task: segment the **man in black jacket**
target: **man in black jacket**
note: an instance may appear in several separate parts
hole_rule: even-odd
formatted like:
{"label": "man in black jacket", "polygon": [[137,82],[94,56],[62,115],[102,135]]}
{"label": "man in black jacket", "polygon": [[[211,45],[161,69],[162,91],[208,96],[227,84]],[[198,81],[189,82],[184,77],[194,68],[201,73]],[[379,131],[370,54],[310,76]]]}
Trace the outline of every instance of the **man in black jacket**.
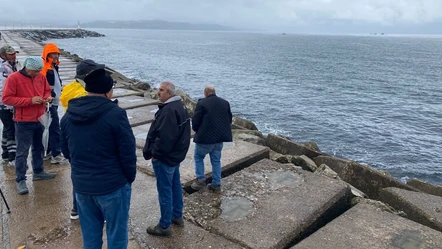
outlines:
{"label": "man in black jacket", "polygon": [[86,76],[85,80],[88,96],[77,98],[70,101],[68,110],[61,120],[61,146],[63,154],[71,163],[71,177],[76,197],[84,248],[102,248],[102,237],[104,221],[106,220],[107,248],[127,248],[128,242],[128,224],[131,195],[131,185],[136,175],[136,145],[134,136],[125,110],[121,108],[111,100],[113,91],[113,79],[102,69],[98,69]]}
{"label": "man in black jacket", "polygon": [[209,189],[217,193],[221,193],[221,153],[223,146],[223,142],[232,142],[232,136],[231,127],[232,119],[232,115],[229,102],[217,96],[214,87],[207,86],[204,91],[205,98],[200,100],[197,105],[192,120],[192,128],[196,133],[194,137],[195,146],[194,157],[196,176],[197,180],[191,186],[194,190],[199,190],[206,187],[206,178],[204,172],[204,158],[209,153],[212,166],[212,184],[209,185]]}
{"label": "man in black jacket", "polygon": [[175,87],[173,83],[169,82],[162,82],[157,93],[161,102],[158,106],[160,108],[156,113],[146,138],[146,143],[143,150],[143,155],[146,160],[151,159],[157,182],[157,189],[159,198],[161,217],[159,223],[155,226],[148,227],[146,231],[149,234],[159,236],[169,236],[173,234],[170,228],[172,223],[178,226],[184,226],[182,215],[183,207],[182,188],[181,184],[179,167],[181,162],[185,159],[190,143],[190,118],[185,106],[179,96],[175,96]]}

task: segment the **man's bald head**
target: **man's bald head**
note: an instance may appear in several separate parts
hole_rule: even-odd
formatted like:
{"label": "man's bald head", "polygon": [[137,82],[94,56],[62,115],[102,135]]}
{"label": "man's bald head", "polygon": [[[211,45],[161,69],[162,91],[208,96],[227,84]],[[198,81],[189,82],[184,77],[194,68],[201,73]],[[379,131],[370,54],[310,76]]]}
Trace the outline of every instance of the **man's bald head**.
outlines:
{"label": "man's bald head", "polygon": [[210,96],[208,95],[216,94],[215,89],[213,86],[206,86],[204,90],[204,93],[205,97]]}

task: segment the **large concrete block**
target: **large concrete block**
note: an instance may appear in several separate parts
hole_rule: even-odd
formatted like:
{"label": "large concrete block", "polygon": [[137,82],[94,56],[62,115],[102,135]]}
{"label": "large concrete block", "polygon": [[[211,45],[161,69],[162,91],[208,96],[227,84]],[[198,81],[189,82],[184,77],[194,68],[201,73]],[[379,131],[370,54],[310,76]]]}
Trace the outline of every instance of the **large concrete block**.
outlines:
{"label": "large concrete block", "polygon": [[[156,187],[156,182],[155,177],[148,176],[138,171],[136,179],[132,185],[132,196],[130,214],[130,228],[136,240],[142,248],[154,248],[158,249],[183,248],[201,249],[214,248],[238,249],[242,247],[218,235],[209,232],[189,222],[185,221],[185,227],[181,228],[172,225],[173,236],[167,238],[163,238],[149,235],[146,232],[146,228],[151,225],[156,225],[160,217],[160,212]],[[188,205],[185,201],[184,208]]]}
{"label": "large concrete block", "polygon": [[151,105],[155,105],[159,103],[159,101],[154,99],[144,97],[136,96],[128,96],[124,97],[118,98],[118,104],[121,108],[126,109],[130,109],[145,106]]}
{"label": "large concrete block", "polygon": [[120,98],[128,96],[138,96],[142,97],[143,95],[143,93],[141,92],[117,87],[113,89],[113,98]]}
{"label": "large concrete block", "polygon": [[[137,108],[127,110],[127,115],[131,126],[137,126],[145,124],[150,123],[153,121],[154,117],[155,114],[158,109],[158,106],[154,105],[148,105],[150,106],[145,106]],[[146,138],[146,136],[143,137]]]}
{"label": "large concrete block", "polygon": [[192,194],[186,198],[186,217],[207,230],[220,234],[249,248],[286,248],[295,241],[301,238],[320,223],[329,221],[347,209],[350,190],[345,182],[316,175],[306,171],[298,172],[293,165],[277,163],[268,159],[264,159],[242,170],[224,178],[222,185],[222,194],[218,195],[208,191],[200,191]]}
{"label": "large concrete block", "polygon": [[277,152],[282,154],[297,155],[305,155],[311,158],[318,157],[316,156],[322,155],[322,153],[309,149],[303,145],[290,140],[281,136],[280,136],[273,134],[268,134],[265,141],[266,145],[271,149]]}
{"label": "large concrete block", "polygon": [[411,179],[407,181],[407,185],[411,186],[418,189],[423,192],[434,195],[441,196],[442,196],[442,186],[437,185],[433,185],[429,183],[422,181],[418,179]]}
{"label": "large concrete block", "polygon": [[388,212],[374,205],[365,202],[361,202],[340,216],[293,247],[291,249],[310,249],[314,248],[329,249],[352,249],[356,248],[361,249],[391,249],[395,248],[406,249],[419,249],[427,248],[431,249],[442,248],[442,233],[399,216]]}
{"label": "large concrete block", "polygon": [[424,193],[422,193],[395,188],[386,188],[381,191],[379,199],[384,202],[396,209],[404,212],[407,214],[407,218],[421,224],[425,225],[442,232],[442,197],[432,195]]}
{"label": "large concrete block", "polygon": [[374,199],[378,199],[380,191],[384,188],[391,187],[395,187],[410,190],[416,191],[416,189],[412,187],[402,183],[389,175],[375,169],[369,166],[357,163],[353,161],[337,158],[329,156],[320,156],[313,159],[317,165],[325,164],[335,171],[341,179],[345,181],[367,194],[370,198]]}
{"label": "large concrete block", "polygon": [[[137,148],[143,148],[145,144],[147,135],[151,125],[151,123],[148,123],[144,124],[133,127],[132,128],[134,135],[135,135]],[[193,138],[195,134],[195,133],[192,129],[191,131],[191,138]],[[142,120],[141,117],[140,120]]]}
{"label": "large concrete block", "polygon": [[[229,174],[240,169],[248,166],[264,158],[269,158],[269,151],[267,147],[261,146],[239,140],[232,143],[224,143],[224,147],[222,151],[221,165],[223,175]],[[181,164],[180,169],[182,186],[189,187],[191,183],[195,180],[194,160],[193,158],[195,143],[191,142],[190,146],[185,159]],[[146,172],[153,172],[151,160],[146,161],[142,156],[141,150],[139,150],[138,155],[139,155],[137,164],[140,169]],[[209,182],[211,178],[212,168],[208,154],[204,160],[205,164],[205,174]]]}
{"label": "large concrete block", "polygon": [[134,134],[136,141],[137,148],[143,148],[145,144],[147,135],[151,125],[151,123],[147,123],[147,124],[140,125],[138,126],[132,127],[132,130]]}

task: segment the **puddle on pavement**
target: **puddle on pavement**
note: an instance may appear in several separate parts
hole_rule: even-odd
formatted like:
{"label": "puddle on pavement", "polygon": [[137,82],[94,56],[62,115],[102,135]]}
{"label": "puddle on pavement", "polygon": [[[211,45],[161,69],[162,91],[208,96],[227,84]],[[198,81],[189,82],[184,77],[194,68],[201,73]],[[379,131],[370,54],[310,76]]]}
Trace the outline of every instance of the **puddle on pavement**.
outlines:
{"label": "puddle on pavement", "polygon": [[253,202],[243,197],[230,197],[228,198],[224,198],[221,202],[221,210],[222,212],[220,218],[228,222],[231,221],[237,221],[242,219],[253,213],[254,209],[253,204]]}
{"label": "puddle on pavement", "polygon": [[394,246],[401,249],[420,249],[429,248],[429,246],[426,240],[422,238],[420,231],[406,230],[405,230],[400,234],[395,236],[392,240]]}

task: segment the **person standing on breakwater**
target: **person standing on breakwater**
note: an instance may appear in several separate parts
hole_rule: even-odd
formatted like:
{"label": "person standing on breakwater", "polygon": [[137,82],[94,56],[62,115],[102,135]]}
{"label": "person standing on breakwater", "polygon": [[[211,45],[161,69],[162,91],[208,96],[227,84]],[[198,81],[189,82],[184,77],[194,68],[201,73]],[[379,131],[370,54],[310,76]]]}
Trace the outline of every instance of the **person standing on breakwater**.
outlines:
{"label": "person standing on breakwater", "polygon": [[[2,103],[0,98],[0,118],[3,124],[3,128],[1,145],[2,149],[2,159],[7,161],[9,166],[15,167],[16,146],[15,137],[15,125],[13,119],[13,109],[11,106],[7,106]],[[0,96],[1,94],[6,80],[9,75],[17,71],[17,64],[16,53],[19,53],[15,49],[8,45],[4,45],[0,50],[0,56],[2,60],[0,67]]]}
{"label": "person standing on breakwater", "polygon": [[76,73],[75,80],[68,84],[64,86],[60,98],[60,104],[64,107],[65,111],[67,110],[69,101],[72,99],[88,95],[85,89],[85,84],[84,79],[88,74],[95,70],[100,69],[104,69],[106,65],[102,64],[98,64],[93,61],[94,60],[86,59],[79,62],[76,67]]}
{"label": "person standing on breakwater", "polygon": [[42,57],[44,62],[44,66],[42,70],[42,74],[45,75],[48,82],[51,87],[51,96],[55,99],[49,109],[52,121],[49,127],[49,139],[47,151],[47,155],[44,159],[47,160],[51,159],[51,164],[58,164],[66,162],[61,154],[60,143],[60,128],[58,112],[59,99],[61,94],[62,82],[60,77],[58,73],[58,69],[60,52],[57,46],[53,43],[49,43],[44,46]]}
{"label": "person standing on breakwater", "polygon": [[[88,95],[85,89],[85,84],[84,79],[88,74],[95,70],[100,69],[104,69],[105,65],[96,63],[92,60],[86,59],[78,63],[76,67],[76,75],[74,81],[64,86],[63,90],[60,97],[60,102],[66,111],[67,110],[69,101],[72,99]],[[77,219],[79,218],[76,199],[74,189],[73,191],[73,207],[70,214],[70,219]]]}
{"label": "person standing on breakwater", "polygon": [[143,149],[143,155],[146,160],[151,159],[157,182],[157,187],[161,216],[158,224],[147,228],[146,233],[157,236],[163,236],[167,237],[172,235],[171,224],[183,227],[184,223],[182,216],[183,210],[183,200],[179,169],[180,163],[184,160],[190,145],[190,118],[185,106],[180,97],[176,95],[174,83],[169,82],[162,82],[157,93],[161,103],[158,105],[159,109],[156,113],[146,138],[146,143]]}
{"label": "person standing on breakwater", "polygon": [[15,107],[16,112],[14,117],[15,125],[17,149],[16,150],[16,157],[15,161],[17,190],[18,194],[28,194],[28,189],[26,183],[26,177],[27,161],[29,150],[32,144],[32,157],[33,181],[51,179],[55,177],[56,173],[48,173],[44,171],[43,162],[43,146],[42,137],[44,129],[43,125],[39,122],[39,118],[45,113],[46,107],[53,99],[50,94],[51,90],[45,77],[40,73],[43,67],[42,59],[40,57],[30,56],[25,60],[23,69],[8,76],[2,95],[3,104]]}
{"label": "person standing on breakwater", "polygon": [[192,120],[192,128],[196,133],[194,137],[195,147],[194,155],[195,169],[197,181],[193,182],[191,186],[194,190],[199,190],[206,187],[206,178],[204,172],[204,159],[207,154],[209,154],[212,167],[212,183],[207,187],[211,190],[217,193],[221,193],[221,154],[223,146],[223,142],[232,142],[232,136],[231,127],[232,119],[232,115],[229,102],[221,98],[216,95],[215,88],[211,86],[207,86],[204,90],[204,94],[205,98],[198,101]]}
{"label": "person standing on breakwater", "polygon": [[106,229],[108,249],[123,249],[128,247],[128,224],[132,184],[136,176],[136,148],[135,139],[125,110],[121,108],[111,100],[114,86],[113,80],[103,68],[94,71],[85,77],[86,89],[88,96],[72,99],[66,112],[61,121],[61,146],[63,153],[71,163],[71,176],[76,198],[83,240],[83,248],[88,249],[102,248],[102,240],[104,221],[106,221]]}

